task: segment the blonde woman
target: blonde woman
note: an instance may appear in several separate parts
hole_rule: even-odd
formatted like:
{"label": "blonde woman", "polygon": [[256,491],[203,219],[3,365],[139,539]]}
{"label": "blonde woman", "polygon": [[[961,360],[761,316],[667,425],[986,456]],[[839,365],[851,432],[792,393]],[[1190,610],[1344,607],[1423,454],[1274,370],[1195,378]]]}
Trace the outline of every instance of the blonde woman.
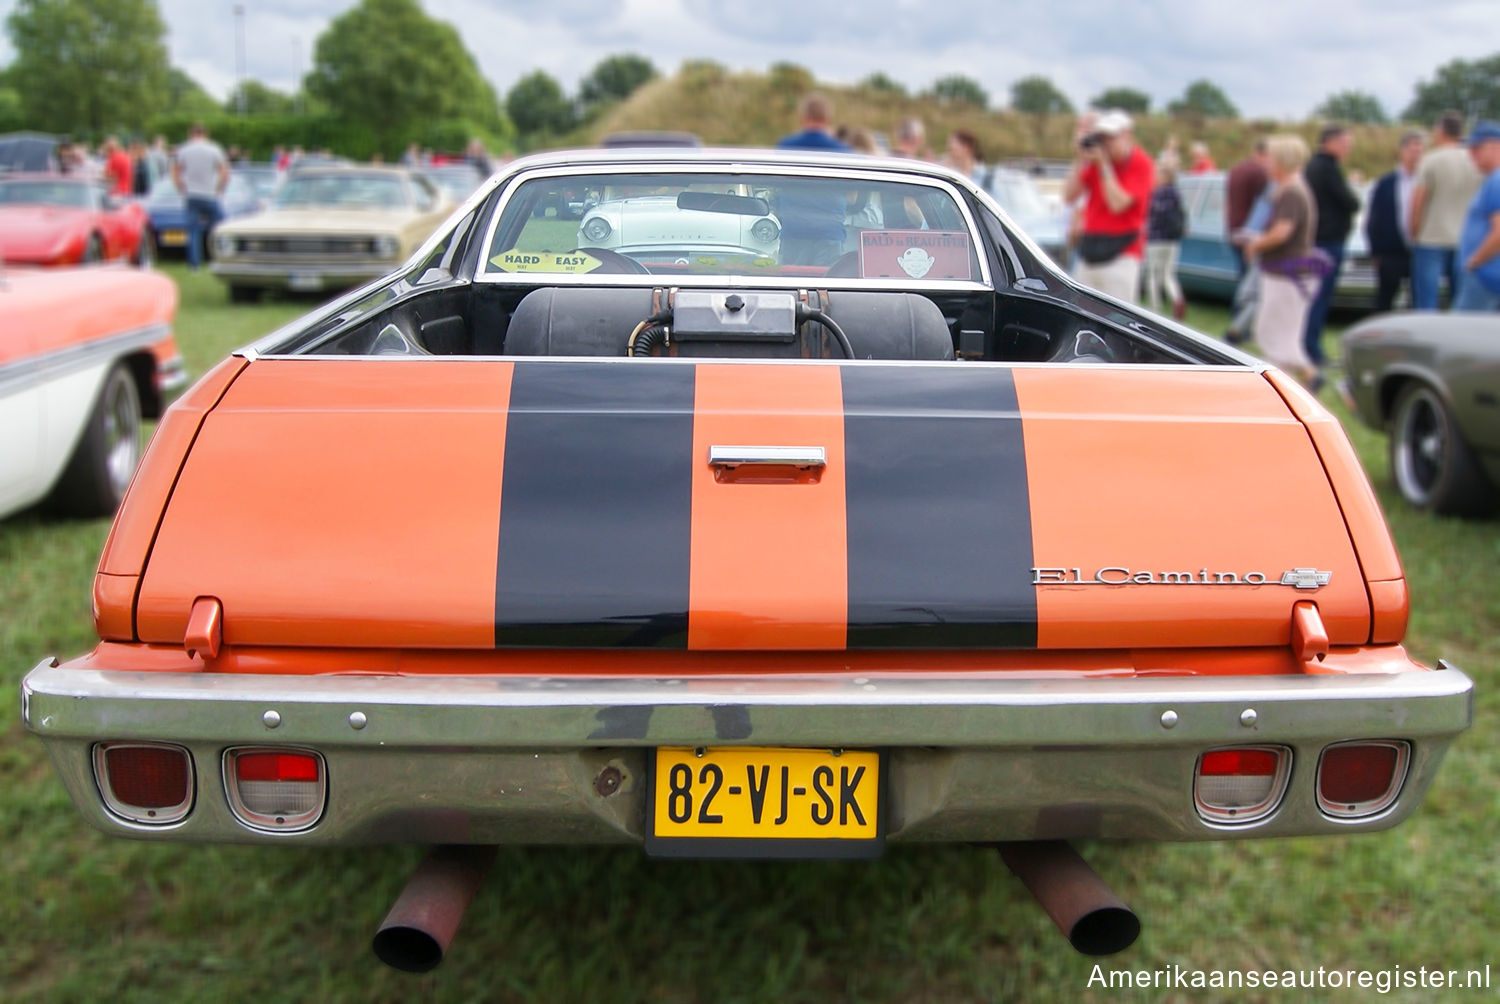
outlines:
{"label": "blonde woman", "polygon": [[1322,276],[1328,272],[1331,261],[1313,246],[1317,217],[1315,203],[1300,174],[1310,155],[1305,141],[1294,135],[1278,135],[1267,140],[1271,194],[1271,216],[1265,230],[1246,244],[1246,254],[1258,256],[1262,275],[1259,310],[1254,322],[1254,337],[1266,359],[1299,379],[1305,386],[1315,391],[1322,385],[1322,376],[1307,354],[1303,338],[1307,315]]}

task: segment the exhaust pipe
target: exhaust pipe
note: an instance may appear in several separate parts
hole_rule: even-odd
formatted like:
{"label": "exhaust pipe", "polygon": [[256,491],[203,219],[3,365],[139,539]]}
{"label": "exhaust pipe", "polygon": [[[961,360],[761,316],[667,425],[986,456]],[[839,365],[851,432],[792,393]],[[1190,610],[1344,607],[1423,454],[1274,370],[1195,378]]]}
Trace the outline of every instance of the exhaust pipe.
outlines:
{"label": "exhaust pipe", "polygon": [[434,847],[412,875],[374,937],[372,947],[380,961],[398,970],[417,973],[430,971],[441,962],[496,853],[495,846],[475,845],[445,845]]}
{"label": "exhaust pipe", "polygon": [[1097,874],[1065,840],[998,843],[994,845],[1009,868],[1024,884],[1079,953],[1096,956],[1109,955],[1123,950],[1133,944],[1140,932],[1140,921],[1131,909],[1122,902]]}

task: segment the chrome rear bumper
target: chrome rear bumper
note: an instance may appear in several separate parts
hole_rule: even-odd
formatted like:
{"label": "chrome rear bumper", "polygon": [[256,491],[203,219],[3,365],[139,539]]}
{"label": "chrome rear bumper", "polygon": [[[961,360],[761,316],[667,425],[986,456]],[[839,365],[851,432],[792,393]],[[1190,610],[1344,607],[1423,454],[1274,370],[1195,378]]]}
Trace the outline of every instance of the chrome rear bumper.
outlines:
{"label": "chrome rear bumper", "polygon": [[[1384,829],[1407,817],[1418,804],[1450,742],[1470,724],[1472,682],[1458,669],[1366,675],[1048,679],[951,675],[693,677],[297,676],[119,672],[59,667],[50,660],[33,669],[22,684],[23,721],[44,740],[74,801],[93,824],[109,832],[177,840],[342,844],[379,842],[594,843],[640,842],[646,808],[644,777],[650,751],[658,746],[732,745],[877,748],[886,750],[887,832],[890,840],[1010,840],[1051,838],[1216,839]],[[242,826],[229,809],[220,772],[225,749],[242,745],[302,747],[324,755],[329,777],[328,805],[319,823],[304,832],[267,834]],[[179,744],[193,755],[198,800],[186,820],[171,826],[145,826],[121,820],[104,808],[93,773],[91,751],[97,741],[146,740]],[[1208,748],[1275,743],[1293,751],[1291,781],[1278,809],[1260,822],[1227,826],[1206,823],[1193,807],[1192,780],[1197,757]],[[1398,799],[1378,815],[1351,820],[1328,818],[1316,806],[1314,769],[1323,746],[1349,739],[1400,739],[1411,744],[1410,767]]]}

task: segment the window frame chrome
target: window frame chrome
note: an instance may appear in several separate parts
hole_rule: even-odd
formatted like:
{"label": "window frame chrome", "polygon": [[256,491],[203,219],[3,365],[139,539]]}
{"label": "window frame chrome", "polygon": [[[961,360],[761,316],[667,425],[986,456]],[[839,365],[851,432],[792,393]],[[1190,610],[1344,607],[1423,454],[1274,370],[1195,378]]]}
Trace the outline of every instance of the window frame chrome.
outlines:
{"label": "window frame chrome", "polygon": [[[943,178],[870,168],[846,168],[727,160],[718,162],[675,161],[669,162],[598,162],[585,165],[539,166],[510,176],[483,229],[479,255],[472,279],[473,283],[511,286],[564,285],[654,286],[801,289],[810,288],[889,290],[895,286],[915,292],[995,292],[984,236],[961,189]],[[636,274],[507,273],[489,271],[485,268],[498,226],[515,194],[531,180],[600,175],[627,175],[701,174],[775,176],[888,183],[935,189],[951,198],[966,226],[980,273],[979,280],[911,280],[910,285],[889,279],[852,277],[772,276],[747,274],[648,276]]]}

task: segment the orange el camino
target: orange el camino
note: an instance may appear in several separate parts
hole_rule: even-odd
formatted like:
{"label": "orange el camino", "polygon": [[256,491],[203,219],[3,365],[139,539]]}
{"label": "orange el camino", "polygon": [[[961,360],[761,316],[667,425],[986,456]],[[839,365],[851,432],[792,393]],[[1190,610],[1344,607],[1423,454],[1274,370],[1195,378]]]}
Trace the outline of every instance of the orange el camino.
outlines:
{"label": "orange el camino", "polygon": [[434,848],[375,936],[378,956],[415,971],[440,961],[496,844],[619,843],[662,857],[870,857],[896,842],[993,843],[1081,951],[1106,954],[1129,945],[1140,923],[1068,846],[1073,839],[1217,840],[1376,832],[1410,817],[1471,713],[1471,682],[1457,667],[1419,665],[1405,652],[1407,581],[1374,495],[1337,421],[1283,373],[1191,330],[1080,286],[1057,269],[968,178],[934,164],[840,154],[669,149],[565,152],[519,159],[477,191],[404,265],[224,360],[167,412],[105,546],[93,588],[98,647],[65,663],[46,657],[23,682],[24,722],[46,745],[80,813],[104,832],[141,839],[321,846],[404,841]]}

